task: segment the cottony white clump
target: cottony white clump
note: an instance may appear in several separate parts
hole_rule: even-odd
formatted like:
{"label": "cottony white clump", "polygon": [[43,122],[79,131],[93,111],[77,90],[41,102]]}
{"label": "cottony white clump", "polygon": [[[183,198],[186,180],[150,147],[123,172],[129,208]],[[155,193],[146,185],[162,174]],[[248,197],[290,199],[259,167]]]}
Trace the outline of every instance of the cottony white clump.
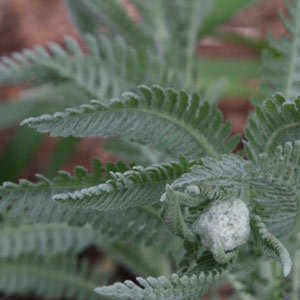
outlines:
{"label": "cottony white clump", "polygon": [[219,245],[226,251],[232,250],[243,244],[248,240],[250,232],[249,215],[249,211],[245,203],[239,199],[235,199],[230,201],[216,201],[204,212],[200,215],[193,228],[200,236],[202,243],[207,247],[208,247],[213,254],[217,254]]}
{"label": "cottony white clump", "polygon": [[189,194],[194,195],[198,195],[200,194],[200,190],[198,186],[193,184],[194,185],[189,185],[187,186],[185,191]]}

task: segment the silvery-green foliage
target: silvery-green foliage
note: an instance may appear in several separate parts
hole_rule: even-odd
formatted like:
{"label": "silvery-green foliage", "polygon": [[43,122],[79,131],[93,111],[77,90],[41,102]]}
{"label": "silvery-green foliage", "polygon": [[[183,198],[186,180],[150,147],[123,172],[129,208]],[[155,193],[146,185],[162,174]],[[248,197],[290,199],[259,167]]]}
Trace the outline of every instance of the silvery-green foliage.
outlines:
{"label": "silvery-green foliage", "polygon": [[[146,189],[142,186],[147,186],[148,192],[152,195],[151,188],[155,192],[160,189],[162,184],[160,180],[170,181],[179,176],[193,164],[183,160],[179,163],[166,164],[145,170],[144,168],[138,168],[120,178],[121,174],[129,170],[123,163],[113,164],[108,164],[104,168],[98,160],[94,160],[94,169],[92,173],[88,173],[86,169],[81,167],[75,167],[73,177],[68,172],[62,171],[52,180],[37,174],[38,182],[36,183],[21,179],[18,184],[10,182],[5,182],[0,188],[0,212],[12,218],[22,218],[25,222],[52,223],[67,223],[74,226],[82,226],[86,224],[91,224],[95,229],[100,230],[102,234],[111,239],[123,239],[136,242],[152,243],[154,240],[164,242],[170,237],[161,225],[161,221],[157,215],[148,210],[141,207],[135,207],[129,208],[130,204],[122,207],[122,211],[117,210],[121,208],[117,201],[113,207],[114,196],[118,200],[117,193],[120,191],[131,193],[131,206],[134,206],[134,199],[140,199],[142,192]],[[94,189],[98,186],[99,192],[105,193],[106,197],[102,195],[104,200],[110,194],[111,209],[101,213],[93,208],[88,207],[81,209],[53,201],[52,198],[55,194],[68,195],[67,193],[89,187]],[[122,185],[122,182],[126,182],[126,178],[137,184],[138,189],[133,189],[134,185]],[[100,189],[107,186],[111,187],[110,192],[106,189]],[[147,221],[148,227],[143,224]],[[132,222],[127,222],[129,217]]]}
{"label": "silvery-green foliage", "polygon": [[32,50],[27,49],[20,53],[14,53],[11,58],[7,57],[2,57],[0,64],[0,84],[5,85],[20,84],[29,82],[33,86],[41,85],[50,83],[61,84],[66,82],[70,84],[75,88],[79,88],[88,94],[90,98],[111,97],[119,96],[124,90],[133,89],[141,82],[152,84],[157,82],[166,83],[171,86],[180,86],[180,82],[172,68],[167,68],[164,63],[151,56],[151,54],[144,51],[139,51],[125,44],[122,38],[116,38],[111,41],[103,35],[85,35],[84,40],[90,53],[86,55],[85,51],[76,40],[70,37],[65,38],[64,48],[58,44],[51,42],[45,47],[37,46]]}
{"label": "silvery-green foliage", "polygon": [[283,26],[288,33],[287,37],[283,35],[279,41],[270,35],[268,39],[272,50],[264,50],[262,57],[262,62],[260,87],[262,92],[266,96],[279,92],[283,94],[288,101],[293,101],[300,95],[300,20],[300,2],[296,0],[294,1],[285,0],[285,8],[287,11],[288,17],[282,11],[280,15]]}
{"label": "silvery-green foliage", "polygon": [[148,87],[140,85],[139,94],[128,93],[121,99],[114,99],[107,104],[103,101],[92,101],[87,105],[83,105],[78,109],[68,109],[63,112],[52,115],[45,115],[35,118],[26,119],[22,124],[35,128],[40,132],[49,132],[53,136],[98,136],[109,137],[120,136],[126,140],[146,145],[151,144],[161,150],[176,156],[180,153],[191,159],[197,159],[203,156],[211,156],[217,158],[222,154],[232,152],[239,140],[238,135],[228,140],[231,130],[231,126],[229,122],[222,124],[222,115],[215,105],[202,101],[197,93],[190,95],[184,92],[171,89],[163,89],[158,86]]}
{"label": "silvery-green foliage", "polygon": [[45,257],[43,258],[35,256],[20,256],[16,258],[0,259],[1,272],[0,273],[0,288],[2,292],[8,295],[13,295],[17,294],[30,295],[34,294],[47,299],[59,298],[84,300],[87,299],[98,299],[97,295],[93,292],[93,287],[98,281],[96,271],[87,276],[87,261],[80,264],[76,263],[75,257],[69,256]]}
{"label": "silvery-green foliage", "polygon": [[16,258],[22,255],[26,255],[33,254],[39,256],[51,256],[65,254],[78,254],[86,247],[96,243],[97,240],[96,235],[100,234],[91,229],[93,228],[87,226],[83,227],[71,227],[64,224],[53,224],[49,225],[41,224],[14,224],[11,222],[3,221],[0,227],[0,258]]}
{"label": "silvery-green foliage", "polygon": [[280,94],[276,94],[263,102],[261,106],[256,106],[254,111],[248,119],[248,124],[245,130],[246,141],[244,143],[245,151],[249,160],[257,162],[259,158],[259,154],[263,152],[270,154],[274,153],[275,147],[278,145],[282,145],[286,142],[291,142],[293,143],[300,138],[300,125],[299,121],[300,117],[300,99],[295,99],[295,102],[288,101],[285,97]]}
{"label": "silvery-green foliage", "polygon": [[[202,165],[196,165],[192,167],[190,172],[184,174],[171,185],[181,191],[191,184],[197,184],[201,188],[214,190],[223,198],[242,196],[245,195],[245,201],[254,206],[256,210],[267,225],[271,233],[280,238],[286,237],[291,231],[295,224],[298,212],[299,200],[299,170],[300,142],[296,141],[294,146],[289,142],[283,146],[278,146],[274,149],[273,156],[262,152],[259,156],[257,164],[246,160],[236,155],[225,155],[219,160],[208,158],[202,159]],[[280,220],[280,222],[274,222],[274,220]]]}
{"label": "silvery-green foliage", "polygon": [[190,276],[187,275],[181,276],[174,274],[169,278],[162,276],[157,278],[149,277],[145,279],[143,278],[137,277],[138,285],[133,282],[128,280],[123,283],[116,283],[111,286],[106,286],[94,289],[95,291],[101,295],[110,296],[115,296],[121,298],[128,298],[136,300],[172,300],[176,299],[181,300],[187,299],[194,300],[199,299],[199,295],[203,295],[209,286],[209,284],[219,279],[222,275],[222,270],[214,269],[207,272],[202,272],[198,275],[194,274]]}
{"label": "silvery-green foliage", "polygon": [[260,216],[253,216],[252,226],[256,235],[256,241],[259,247],[263,248],[264,254],[267,256],[272,257],[277,259],[281,262],[284,276],[286,276],[290,273],[292,266],[292,262],[289,254],[287,250],[279,240],[271,234],[268,231],[265,225],[261,220]]}
{"label": "silvery-green foliage", "polygon": [[[118,242],[130,242],[136,247],[149,245],[166,254],[171,252],[176,261],[174,274],[143,278],[137,277],[137,283],[126,281],[96,288],[96,292],[104,296],[134,299],[188,300],[200,298],[210,285],[226,273],[248,269],[252,259],[274,258],[281,263],[284,276],[288,276],[292,267],[292,260],[285,246],[286,240],[297,224],[300,195],[300,120],[298,92],[299,0],[287,5],[290,19],[284,21],[292,42],[287,39],[272,43],[277,53],[265,55],[262,80],[262,91],[269,98],[250,115],[245,133],[244,156],[231,154],[240,139],[232,136],[230,123],[223,124],[222,114],[215,105],[208,102],[197,94],[178,90],[183,86],[190,88],[194,71],[193,63],[195,43],[202,23],[212,7],[214,1],[192,1],[188,4],[177,1],[132,1],[144,18],[133,22],[119,0],[84,0],[65,1],[72,18],[81,32],[88,31],[84,41],[89,54],[73,39],[67,38],[64,47],[51,43],[45,48],[39,47],[3,59],[0,68],[0,83],[22,83],[30,80],[32,85],[58,84],[64,92],[75,87],[82,90],[84,101],[88,98],[97,99],[76,108],[26,119],[23,124],[55,136],[92,137],[96,136],[121,138],[127,143],[135,142],[144,147],[149,145],[174,161],[147,166],[127,166],[123,163],[102,165],[97,160],[91,174],[81,167],[75,168],[73,176],[63,170],[52,180],[38,174],[36,183],[21,179],[18,183],[6,182],[0,188],[0,212],[8,218],[18,218],[23,222],[18,225],[4,224],[0,237],[1,242],[0,251],[0,289],[6,293],[34,293],[44,296],[85,299],[98,296],[91,290],[97,285],[86,280],[74,263],[74,258],[58,258],[53,254],[77,254],[87,245],[91,245],[97,235],[106,246]],[[110,39],[95,33],[97,26],[107,26]],[[126,258],[126,247],[118,247],[119,255]],[[141,263],[135,269],[149,271]],[[268,95],[270,91],[278,91],[284,94]],[[178,39],[173,43],[174,32],[178,32]],[[157,81],[168,88],[152,85]],[[153,19],[150,13],[154,8],[157,13]],[[170,50],[182,48],[182,54]],[[40,258],[33,258],[31,254],[38,254]]]}
{"label": "silvery-green foliage", "polygon": [[140,49],[149,49],[159,57],[168,61],[170,65],[184,66],[186,61],[195,54],[195,50],[198,36],[202,25],[214,6],[216,1],[212,0],[208,0],[198,1],[192,0],[187,3],[180,1],[142,1],[138,0],[129,2],[134,5],[126,9],[122,1],[116,0],[100,1],[102,0],[64,0],[73,22],[80,32],[84,33],[86,32],[95,33],[100,26],[105,27],[110,37],[122,36],[126,43]]}
{"label": "silvery-green foliage", "polygon": [[184,221],[181,211],[180,205],[177,197],[174,190],[169,186],[166,187],[167,191],[161,198],[162,206],[161,215],[162,219],[167,227],[172,233],[176,234],[182,238],[187,240],[191,242],[195,242],[195,236],[190,230],[187,225]]}
{"label": "silvery-green foliage", "polygon": [[[250,253],[254,252],[261,256],[277,258],[282,264],[284,275],[288,275],[291,269],[291,261],[288,253],[283,244],[278,239],[286,238],[293,228],[297,219],[299,203],[299,174],[300,142],[286,131],[282,131],[281,136],[282,145],[276,146],[268,153],[260,152],[255,160],[249,160],[233,154],[224,154],[224,148],[218,148],[220,152],[206,158],[204,153],[193,153],[194,160],[189,160],[180,155],[177,162],[146,167],[136,166],[130,169],[123,164],[109,166],[105,169],[97,162],[93,176],[81,168],[77,168],[74,177],[64,172],[54,181],[39,176],[41,183],[35,184],[22,180],[19,185],[7,183],[2,186],[2,209],[11,215],[25,211],[31,206],[29,216],[39,219],[43,222],[67,222],[71,225],[82,225],[90,222],[95,228],[99,227],[108,236],[155,243],[171,244],[176,235],[180,240],[177,245],[184,248],[184,254],[178,260],[178,273],[169,278],[165,277],[138,279],[142,287],[129,281],[97,289],[98,293],[108,296],[127,297],[134,299],[150,299],[154,297],[161,299],[195,299],[205,293],[209,283],[215,281],[220,275],[236,266],[236,262],[243,259],[244,248]],[[151,89],[142,87],[142,99],[137,95],[130,94],[128,102],[112,102],[110,106],[101,105],[85,107],[78,111],[68,110],[64,113],[27,120],[26,123],[43,131],[55,130],[59,134],[64,134],[64,130],[71,135],[80,131],[83,136],[94,129],[101,134],[103,125],[98,113],[124,111],[126,130],[131,128],[126,122],[130,110],[149,110],[149,120],[157,114],[157,107],[164,108],[158,113],[169,122],[182,122],[183,135],[189,133],[193,138],[198,131],[200,136],[206,137],[205,142],[211,141],[212,149],[215,142],[214,136],[204,135],[198,126],[197,131],[192,127],[197,124],[190,121],[195,113],[201,125],[201,111],[203,104],[198,101],[197,95],[190,97],[185,93],[155,87]],[[268,101],[262,107],[273,101],[281,112],[295,107],[297,103],[287,104],[281,96]],[[124,126],[120,123],[120,117],[116,118],[110,113],[109,123],[105,123],[104,130],[119,130],[116,125]],[[52,220],[42,217],[44,192],[47,191],[47,206],[53,208],[46,213]],[[138,114],[130,121],[152,125],[144,118],[139,118]],[[293,124],[299,115],[295,113],[294,118],[286,118],[286,124]],[[274,136],[277,130],[276,126],[269,128],[268,136]],[[17,193],[22,196],[22,202],[11,202]],[[248,150],[256,153],[250,139],[247,143]],[[170,103],[178,104],[178,111],[170,110]],[[220,119],[216,118],[220,132],[227,127],[221,125]],[[82,127],[67,126],[75,121],[77,125],[82,121]],[[262,126],[264,119],[260,118],[255,125]],[[181,147],[180,141],[174,140],[176,147]],[[186,142],[182,149],[190,150]],[[143,127],[144,131],[149,130],[148,125]],[[194,102],[193,111],[188,109]],[[145,132],[138,131],[143,138]],[[155,140],[158,136],[148,137]],[[169,131],[174,131],[173,127],[169,127]],[[249,219],[253,220],[249,228]],[[187,112],[182,108],[188,107]]]}

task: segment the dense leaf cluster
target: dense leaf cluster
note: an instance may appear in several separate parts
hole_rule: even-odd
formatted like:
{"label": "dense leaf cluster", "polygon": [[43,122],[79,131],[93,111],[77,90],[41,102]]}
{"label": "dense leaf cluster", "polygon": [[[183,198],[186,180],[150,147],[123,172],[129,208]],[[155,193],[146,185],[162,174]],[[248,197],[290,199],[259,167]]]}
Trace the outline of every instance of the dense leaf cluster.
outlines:
{"label": "dense leaf cluster", "polygon": [[[209,0],[184,2],[180,1],[131,1],[135,11],[132,17],[119,0],[64,0],[70,15],[80,33],[84,33],[84,45],[67,37],[63,46],[50,42],[46,48],[40,47],[13,54],[11,58],[2,58],[0,66],[0,84],[17,84],[28,82],[31,87],[38,88],[29,100],[6,106],[4,113],[28,106],[28,113],[35,115],[25,119],[22,123],[40,132],[62,137],[92,137],[117,138],[119,144],[143,154],[152,165],[143,166],[120,163],[103,165],[95,159],[93,172],[88,172],[84,167],[75,167],[73,175],[62,170],[53,180],[38,174],[36,183],[21,179],[18,183],[4,182],[0,188],[0,211],[3,217],[0,230],[0,291],[9,294],[26,294],[31,293],[48,298],[95,298],[94,286],[108,284],[107,279],[95,284],[96,274],[86,274],[87,265],[75,263],[77,255],[88,246],[94,245],[111,254],[128,267],[143,274],[146,278],[137,277],[137,282],[127,281],[96,288],[96,292],[104,296],[135,299],[187,300],[200,298],[210,285],[226,273],[241,294],[245,295],[243,285],[236,278],[236,272],[244,271],[262,258],[271,257],[281,261],[284,277],[291,272],[292,260],[285,242],[297,226],[300,195],[300,128],[299,68],[300,0],[294,0],[287,5],[289,17],[282,17],[290,36],[270,43],[274,49],[263,55],[262,90],[267,99],[255,107],[248,120],[243,141],[244,149],[240,154],[231,154],[240,140],[240,136],[232,136],[230,122],[224,122],[220,110],[201,93],[190,92],[195,89],[194,81],[197,39],[207,32],[211,32],[216,22],[213,8],[216,1]],[[244,231],[236,226],[238,211],[229,208],[237,203],[242,207]],[[226,227],[223,235],[208,225],[212,215]],[[176,262],[175,270],[163,264],[168,253]],[[153,269],[148,260],[157,260],[157,278],[149,276]],[[28,116],[26,111],[14,114],[13,122]],[[55,105],[49,108],[49,91],[51,91]],[[107,28],[107,37],[99,33],[99,28]],[[6,119],[0,125],[4,127],[11,123]]]}

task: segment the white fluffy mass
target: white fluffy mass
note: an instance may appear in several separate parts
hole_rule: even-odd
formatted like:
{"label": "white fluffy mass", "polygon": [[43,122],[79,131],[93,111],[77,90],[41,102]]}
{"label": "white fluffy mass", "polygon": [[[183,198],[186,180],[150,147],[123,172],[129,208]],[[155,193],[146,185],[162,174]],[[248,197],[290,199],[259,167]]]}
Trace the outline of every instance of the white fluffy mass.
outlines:
{"label": "white fluffy mass", "polygon": [[232,250],[243,244],[248,240],[250,232],[249,215],[249,211],[245,203],[240,198],[228,201],[216,201],[204,212],[200,215],[193,228],[200,236],[202,243],[209,248],[212,253],[216,253],[218,248],[215,237],[218,237],[224,251]]}

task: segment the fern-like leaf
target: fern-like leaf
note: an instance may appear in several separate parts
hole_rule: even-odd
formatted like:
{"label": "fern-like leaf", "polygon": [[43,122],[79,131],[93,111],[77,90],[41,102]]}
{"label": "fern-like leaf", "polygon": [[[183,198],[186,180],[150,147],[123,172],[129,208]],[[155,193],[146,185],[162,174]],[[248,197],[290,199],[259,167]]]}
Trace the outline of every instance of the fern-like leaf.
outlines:
{"label": "fern-like leaf", "polygon": [[125,90],[134,90],[138,84],[142,82],[149,84],[153,84],[157,82],[181,87],[181,85],[176,72],[169,68],[158,58],[144,51],[138,51],[126,44],[120,37],[110,41],[106,37],[99,35],[85,35],[84,40],[90,53],[88,55],[82,48],[77,41],[69,37],[65,37],[64,47],[52,42],[48,44],[47,48],[38,46],[31,50],[25,50],[21,53],[14,53],[11,58],[3,57],[0,63],[0,85],[5,85],[18,84],[28,82],[32,85],[40,85],[46,83],[53,82],[58,83],[66,81],[80,88],[93,98],[108,97],[117,97]]}
{"label": "fern-like leaf", "polygon": [[192,242],[196,241],[196,236],[189,229],[184,221],[179,202],[175,193],[171,186],[167,185],[166,190],[166,196],[164,201],[162,205],[161,216],[164,222],[167,227],[172,233],[181,237],[182,238]]}
{"label": "fern-like leaf", "polygon": [[218,158],[221,154],[231,152],[237,144],[239,138],[237,136],[227,141],[231,130],[230,122],[222,126],[222,115],[215,105],[211,105],[206,102],[202,103],[197,94],[190,95],[170,89],[165,90],[156,86],[149,88],[142,86],[139,94],[128,94],[125,99],[113,101],[106,105],[99,101],[93,101],[88,105],[83,105],[79,110],[69,109],[62,113],[57,113],[53,115],[45,115],[38,118],[30,118],[22,122],[42,132],[50,132],[52,136],[75,136],[79,137],[90,136],[99,136],[108,137],[120,135],[123,139],[143,144],[151,144],[162,150],[168,151],[174,155],[181,153],[192,159],[198,159],[202,156],[206,155]]}
{"label": "fern-like leaf", "polygon": [[2,130],[10,126],[20,123],[23,119],[47,113],[54,113],[59,110],[62,110],[70,106],[75,107],[87,102],[91,97],[81,89],[69,84],[62,84],[60,85],[49,85],[27,91],[23,91],[21,97],[16,101],[3,101],[0,105],[0,129]]}
{"label": "fern-like leaf", "polygon": [[248,162],[239,156],[233,155],[222,155],[221,160],[217,160],[212,158],[203,158],[201,161],[203,165],[198,165],[192,166],[191,171],[182,175],[182,177],[176,180],[172,185],[173,187],[178,188],[183,188],[189,185],[204,185],[214,187],[214,185],[225,186],[231,187],[230,185],[242,183],[242,181],[247,179],[247,173],[245,169],[245,164]]}
{"label": "fern-like leaf", "polygon": [[289,254],[287,250],[283,245],[276,237],[269,233],[265,225],[261,220],[260,216],[253,216],[253,227],[256,235],[256,239],[258,247],[262,249],[264,254],[267,256],[278,259],[282,263],[283,272],[285,277],[290,273],[292,266],[292,262]]}
{"label": "fern-like leaf", "polygon": [[114,178],[100,185],[74,192],[54,195],[53,199],[57,201],[77,207],[84,207],[96,209],[101,211],[114,210],[123,210],[131,207],[144,206],[150,206],[159,202],[160,197],[164,190],[166,184],[171,182],[189,170],[190,166],[195,163],[189,163],[183,158],[180,163],[173,163],[157,165],[144,168],[140,166],[135,167],[131,170],[126,171],[122,174],[118,173],[111,174]]}
{"label": "fern-like leaf", "polygon": [[288,18],[282,14],[281,15],[282,22],[289,35],[288,37],[282,37],[281,40],[277,40],[269,35],[269,42],[271,46],[275,51],[265,50],[262,57],[263,63],[261,73],[261,89],[265,95],[269,96],[277,92],[281,92],[287,100],[293,100],[300,95],[300,82],[299,78],[300,74],[299,69],[300,71],[300,2],[297,0],[293,1],[285,1],[285,6],[288,12]]}
{"label": "fern-like leaf", "polygon": [[54,255],[69,253],[77,254],[86,247],[94,243],[96,239],[96,232],[89,227],[78,228],[74,227],[70,227],[64,224],[51,224],[47,225],[41,224],[21,224],[12,226],[12,225],[6,222],[1,224],[0,231],[0,258],[15,258],[27,254],[34,254],[39,256]]}
{"label": "fern-like leaf", "polygon": [[0,292],[9,295],[35,295],[47,299],[59,298],[84,300],[89,299],[99,299],[93,290],[97,281],[96,279],[95,281],[96,273],[89,277],[86,276],[86,266],[85,264],[78,268],[75,257],[43,258],[22,257],[15,259],[10,259],[0,260]]}
{"label": "fern-like leaf", "polygon": [[272,98],[264,102],[262,106],[257,106],[254,113],[248,118],[248,125],[245,130],[245,135],[247,139],[244,143],[244,147],[248,158],[256,163],[259,159],[259,154],[265,152],[272,155],[277,145],[283,145],[287,142],[291,142],[293,143],[300,138],[300,99],[296,99],[294,103],[285,100],[284,96],[277,94]]}
{"label": "fern-like leaf", "polygon": [[105,296],[114,296],[120,298],[139,300],[195,300],[200,298],[206,291],[209,285],[216,281],[221,277],[224,270],[215,269],[207,272],[202,272],[198,275],[187,275],[179,276],[178,274],[174,274],[169,278],[162,276],[157,278],[149,277],[145,279],[140,277],[136,278],[139,284],[139,286],[133,282],[128,280],[123,283],[116,283],[111,286],[100,287],[94,290],[98,293]]}
{"label": "fern-like leaf", "polygon": [[38,45],[32,50],[25,49],[22,53],[17,52],[13,53],[11,57],[2,57],[0,67],[0,85],[15,84],[20,84],[26,82],[31,82],[35,85],[59,79],[58,73],[66,78],[72,76],[72,74],[66,74],[71,71],[66,68],[64,71],[64,67],[68,66],[72,61],[80,63],[83,56],[83,51],[77,42],[72,38],[65,38],[65,46],[67,50],[55,43],[49,41],[47,49]]}
{"label": "fern-like leaf", "polygon": [[286,143],[284,149],[281,145],[275,148],[273,155],[269,155],[265,153],[259,155],[257,164],[245,160],[240,157],[232,155],[224,155],[220,161],[209,158],[202,159],[203,166],[196,165],[191,168],[191,172],[184,174],[171,185],[176,189],[182,189],[191,184],[202,186],[217,192],[225,197],[243,197],[243,193],[246,189],[250,188],[250,199],[244,199],[246,202],[250,200],[250,204],[255,210],[267,227],[269,231],[277,237],[283,238],[288,236],[295,224],[297,218],[300,198],[299,171],[300,147],[300,141],[296,141],[294,147],[290,143]]}
{"label": "fern-like leaf", "polygon": [[[83,167],[76,167],[74,177],[66,172],[60,172],[58,176],[52,180],[42,176],[38,176],[39,181],[35,184],[25,180],[20,180],[19,184],[9,183],[4,183],[0,188],[0,211],[12,218],[22,218],[27,222],[50,223],[67,223],[74,226],[82,226],[86,224],[92,224],[95,229],[99,229],[105,237],[109,237],[113,239],[127,240],[135,242],[139,242],[143,241],[146,243],[158,242],[160,243],[171,237],[165,229],[157,213],[151,209],[135,208],[128,209],[121,211],[115,211],[100,212],[93,209],[85,208],[79,209],[68,205],[55,202],[52,199],[53,195],[77,190],[86,187],[86,188],[101,184],[110,177],[109,171],[121,173],[128,170],[123,164],[115,165],[108,164],[104,170],[99,161],[95,160],[94,167],[94,172],[90,174]],[[153,191],[156,191],[156,185],[152,184]],[[138,191],[136,195],[141,195]],[[177,170],[180,170],[179,164]]]}

